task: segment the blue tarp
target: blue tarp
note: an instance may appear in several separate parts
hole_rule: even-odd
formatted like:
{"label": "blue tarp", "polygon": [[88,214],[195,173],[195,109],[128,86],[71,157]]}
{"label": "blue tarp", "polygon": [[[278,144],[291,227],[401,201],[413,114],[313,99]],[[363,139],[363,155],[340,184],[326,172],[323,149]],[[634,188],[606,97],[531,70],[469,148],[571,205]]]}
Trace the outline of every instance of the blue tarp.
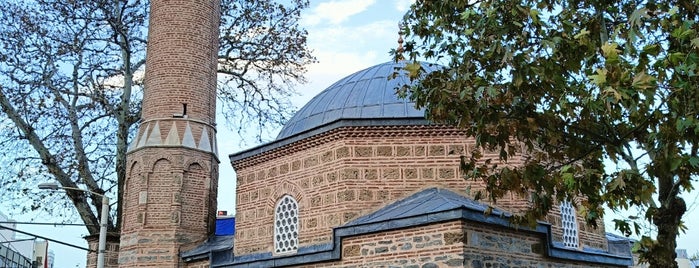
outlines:
{"label": "blue tarp", "polygon": [[216,221],[216,226],[215,235],[219,236],[230,235],[236,234],[235,233],[235,217],[229,217],[225,218],[217,218]]}

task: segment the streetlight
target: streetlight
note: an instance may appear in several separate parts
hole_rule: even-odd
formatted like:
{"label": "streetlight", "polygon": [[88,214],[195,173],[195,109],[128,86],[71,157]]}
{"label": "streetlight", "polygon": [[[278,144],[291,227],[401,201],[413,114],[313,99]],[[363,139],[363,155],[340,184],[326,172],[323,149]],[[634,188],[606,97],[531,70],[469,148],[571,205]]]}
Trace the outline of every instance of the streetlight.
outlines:
{"label": "streetlight", "polygon": [[100,230],[98,243],[98,247],[97,268],[104,268],[104,263],[106,248],[106,238],[108,221],[109,205],[109,199],[106,195],[98,193],[83,189],[71,187],[62,187],[55,183],[42,183],[38,185],[38,189],[53,190],[57,190],[61,189],[66,190],[72,190],[85,192],[97,195],[102,197],[102,208],[100,217]]}

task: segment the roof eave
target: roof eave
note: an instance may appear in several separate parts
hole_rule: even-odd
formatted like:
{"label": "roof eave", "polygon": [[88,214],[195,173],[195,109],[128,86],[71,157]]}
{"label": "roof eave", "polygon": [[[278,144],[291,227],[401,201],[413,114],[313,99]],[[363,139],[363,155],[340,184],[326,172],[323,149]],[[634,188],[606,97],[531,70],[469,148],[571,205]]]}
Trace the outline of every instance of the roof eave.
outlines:
{"label": "roof eave", "polygon": [[229,159],[231,163],[268,152],[299,141],[343,127],[360,127],[383,126],[404,126],[427,125],[431,123],[423,117],[409,117],[407,118],[355,118],[349,119],[345,118],[330,122],[282,139],[277,140],[235,153],[229,155]]}

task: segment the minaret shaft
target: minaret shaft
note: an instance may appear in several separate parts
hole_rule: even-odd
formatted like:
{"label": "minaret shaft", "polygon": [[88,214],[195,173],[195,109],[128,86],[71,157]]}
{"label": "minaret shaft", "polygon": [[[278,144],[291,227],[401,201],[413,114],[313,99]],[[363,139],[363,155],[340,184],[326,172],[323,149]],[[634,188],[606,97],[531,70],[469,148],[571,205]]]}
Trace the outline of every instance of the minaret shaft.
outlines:
{"label": "minaret shaft", "polygon": [[119,267],[181,267],[180,253],[203,241],[213,232],[215,217],[218,175],[218,165],[215,122],[216,84],[216,74],[220,12],[220,0],[151,0],[144,94],[141,125],[129,148],[127,155],[127,176],[124,187],[122,227],[119,260]]}

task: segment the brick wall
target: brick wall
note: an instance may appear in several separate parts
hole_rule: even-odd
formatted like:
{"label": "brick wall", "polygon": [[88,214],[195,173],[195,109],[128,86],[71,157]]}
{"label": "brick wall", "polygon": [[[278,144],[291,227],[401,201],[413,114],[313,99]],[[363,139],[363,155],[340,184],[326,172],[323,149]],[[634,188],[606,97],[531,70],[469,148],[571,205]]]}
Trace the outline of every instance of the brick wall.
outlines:
{"label": "brick wall", "polygon": [[463,267],[463,227],[460,221],[450,222],[374,234],[362,235],[342,240],[342,260],[337,262],[309,265],[304,267],[426,267]]}
{"label": "brick wall", "polygon": [[122,228],[119,262],[121,267],[155,266],[162,267],[176,267],[180,261],[178,255],[184,248],[205,240],[213,232],[216,203],[216,189],[218,173],[217,163],[210,153],[192,150],[184,150],[180,148],[147,148],[133,152],[129,156],[132,168],[127,172],[124,206],[125,213]]}
{"label": "brick wall", "polygon": [[488,267],[565,267],[572,268],[595,267],[611,267],[586,263],[578,263],[545,257],[543,252],[544,238],[537,234],[496,227],[485,227],[462,221],[451,221],[440,223],[348,238],[342,241],[342,259],[338,261],[299,266],[300,267],[389,267],[414,268],[459,267],[479,268]]}
{"label": "brick wall", "polygon": [[[118,265],[119,242],[119,238],[117,234],[108,233],[106,242],[105,253],[105,267],[117,267]],[[88,248],[93,250],[87,253],[87,258],[86,267],[96,267],[97,263],[97,257],[99,242],[99,235],[94,235],[85,237],[88,243]]]}
{"label": "brick wall", "polygon": [[216,90],[216,70],[218,47],[218,34],[220,6],[220,0],[153,0],[150,6],[150,11],[145,82],[146,89],[143,101],[142,119],[170,118],[174,113],[182,113],[183,109],[182,103],[187,103],[187,113],[190,118],[214,123],[216,95],[211,92]]}
{"label": "brick wall", "polygon": [[[462,132],[443,127],[412,126],[408,127],[348,128],[334,131],[233,163],[237,173],[237,213],[235,254],[239,255],[257,252],[273,252],[273,235],[274,204],[284,194],[292,194],[299,203],[300,234],[299,241],[301,246],[330,242],[332,229],[427,187],[438,186],[465,194],[473,194],[484,187],[481,183],[463,179],[459,169],[459,156],[473,149],[474,141],[465,137]],[[529,205],[520,197],[512,195],[498,201],[498,206],[509,211],[516,211]],[[606,249],[603,230],[586,230],[586,238]],[[498,157],[494,152],[485,156]],[[560,232],[560,227],[553,227]]]}
{"label": "brick wall", "polygon": [[149,34],[141,127],[127,155],[128,169],[125,183],[119,263],[119,267],[182,267],[179,253],[201,242],[214,230],[218,175],[218,161],[216,153],[215,129],[217,52],[220,9],[220,0],[152,0],[150,5]]}

